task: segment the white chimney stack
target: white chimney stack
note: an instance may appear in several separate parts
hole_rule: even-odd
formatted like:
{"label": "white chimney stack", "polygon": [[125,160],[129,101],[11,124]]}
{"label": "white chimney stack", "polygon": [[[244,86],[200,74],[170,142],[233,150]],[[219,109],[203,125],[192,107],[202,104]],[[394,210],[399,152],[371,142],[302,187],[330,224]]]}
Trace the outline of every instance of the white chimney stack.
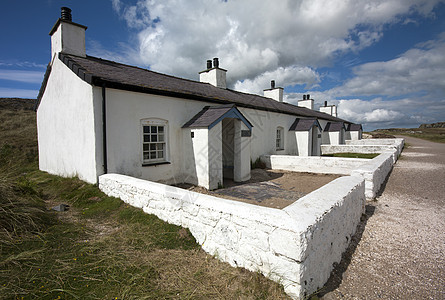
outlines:
{"label": "white chimney stack", "polygon": [[51,37],[51,60],[55,54],[61,52],[78,56],[86,57],[85,42],[85,32],[88,27],[72,22],[71,8],[66,7],[61,7],[61,16],[51,30],[49,34]]}
{"label": "white chimney stack", "polygon": [[264,97],[270,98],[275,100],[279,102],[283,102],[283,88],[281,87],[275,87],[275,82],[273,79],[271,82],[271,88],[269,89],[265,89],[264,92]]}
{"label": "white chimney stack", "polygon": [[334,105],[327,105],[327,101],[325,101],[323,106],[320,107],[320,112],[326,113],[335,117],[337,117],[337,107]]}
{"label": "white chimney stack", "polygon": [[200,82],[213,84],[213,86],[225,89],[226,88],[226,74],[227,70],[219,68],[219,59],[217,58],[213,58],[213,68],[212,66],[212,62],[211,60],[207,60],[207,69],[199,73],[200,77]]}
{"label": "white chimney stack", "polygon": [[314,100],[312,99],[310,99],[310,94],[306,94],[308,95],[303,95],[303,100],[298,100],[298,106],[301,107],[305,107],[312,110],[314,109]]}

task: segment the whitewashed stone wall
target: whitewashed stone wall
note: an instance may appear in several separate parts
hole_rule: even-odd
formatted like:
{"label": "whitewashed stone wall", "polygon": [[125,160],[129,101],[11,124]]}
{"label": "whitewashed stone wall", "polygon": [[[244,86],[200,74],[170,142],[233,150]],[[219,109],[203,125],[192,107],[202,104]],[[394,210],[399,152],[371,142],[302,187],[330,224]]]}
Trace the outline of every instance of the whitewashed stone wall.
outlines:
{"label": "whitewashed stone wall", "polygon": [[360,176],[365,179],[365,195],[367,199],[374,199],[378,194],[382,186],[388,177],[397,158],[397,150],[393,149],[392,151],[388,151],[383,153],[371,160],[355,169],[351,173],[351,175]]}
{"label": "whitewashed stone wall", "polygon": [[327,174],[333,174],[350,175],[353,170],[369,161],[369,159],[349,158],[323,157],[314,156],[310,157],[305,157],[289,155],[264,155],[260,158],[266,165],[267,168],[284,170],[296,172],[305,172]]}
{"label": "whitewashed stone wall", "polygon": [[406,141],[402,138],[394,138],[390,139],[370,139],[354,140],[350,140],[346,141],[347,146],[348,145],[388,145],[396,147],[397,151],[397,156],[399,156],[403,149],[405,142]]}
{"label": "whitewashed stone wall", "polygon": [[322,287],[329,277],[334,262],[339,262],[342,254],[347,247],[364,211],[364,182],[362,177],[352,176],[339,178],[282,210],[257,206],[196,193],[174,187],[117,174],[107,174],[99,177],[99,188],[108,195],[120,198],[131,205],[141,208],[147,213],[154,214],[165,221],[188,228],[205,251],[232,265],[246,268],[253,271],[259,271],[266,276],[283,284],[286,292],[295,299],[302,298]]}
{"label": "whitewashed stone wall", "polygon": [[321,149],[322,155],[338,153],[381,153],[385,151],[389,151],[398,148],[394,145],[321,145]]}
{"label": "whitewashed stone wall", "polygon": [[[362,145],[338,145],[334,146],[324,145],[320,147],[328,147],[332,149],[332,153],[344,152],[365,153],[382,153],[373,159],[340,158],[330,157],[302,157],[287,155],[267,155],[261,156],[261,160],[265,163],[268,168],[275,169],[298,172],[304,172],[348,175],[361,176],[365,181],[365,194],[367,199],[374,199],[378,194],[391,171],[393,166],[401,152],[404,144],[404,139],[392,139],[385,142],[387,145],[373,145],[375,140],[362,140],[365,141],[373,141],[368,145],[363,145],[363,141],[357,141]],[[348,146],[350,150],[340,151],[333,151],[336,149],[343,149]]]}

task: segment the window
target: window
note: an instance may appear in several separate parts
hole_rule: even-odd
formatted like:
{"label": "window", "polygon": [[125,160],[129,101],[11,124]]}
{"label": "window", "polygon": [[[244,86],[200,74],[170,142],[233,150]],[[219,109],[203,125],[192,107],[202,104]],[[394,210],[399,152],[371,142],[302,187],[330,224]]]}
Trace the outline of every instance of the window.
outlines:
{"label": "window", "polygon": [[142,158],[143,164],[149,164],[163,162],[167,162],[167,122],[163,120],[157,119],[147,119],[142,121]]}
{"label": "window", "polygon": [[282,150],[284,149],[284,145],[283,134],[284,130],[283,127],[277,127],[276,134],[276,150]]}

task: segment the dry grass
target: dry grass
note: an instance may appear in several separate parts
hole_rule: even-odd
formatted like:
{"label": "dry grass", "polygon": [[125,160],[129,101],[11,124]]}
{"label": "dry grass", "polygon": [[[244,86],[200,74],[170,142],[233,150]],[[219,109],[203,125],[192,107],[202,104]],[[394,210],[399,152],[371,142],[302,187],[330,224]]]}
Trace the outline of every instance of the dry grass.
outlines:
{"label": "dry grass", "polygon": [[390,129],[377,130],[371,133],[374,137],[376,134],[399,135],[408,136],[422,139],[434,142],[445,143],[445,128],[392,128]]}
{"label": "dry grass", "polygon": [[[109,197],[100,192],[96,186],[87,184],[75,178],[68,179],[50,175],[37,170],[35,112],[22,110],[10,110],[2,108],[0,115],[0,298],[8,299],[116,299],[287,299],[281,286],[254,272],[249,272],[241,268],[233,268],[203,252],[188,230],[164,222],[152,215],[145,214],[140,210],[128,206],[118,199]],[[48,209],[59,203],[70,204],[70,210],[63,212],[55,212]]]}

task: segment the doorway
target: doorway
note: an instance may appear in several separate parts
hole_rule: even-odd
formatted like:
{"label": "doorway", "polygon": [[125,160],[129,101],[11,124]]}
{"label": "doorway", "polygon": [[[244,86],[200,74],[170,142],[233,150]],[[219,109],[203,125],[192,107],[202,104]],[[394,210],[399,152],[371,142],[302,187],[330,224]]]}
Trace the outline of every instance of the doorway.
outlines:
{"label": "doorway", "polygon": [[318,156],[319,154],[319,135],[318,126],[314,125],[313,127],[312,125],[312,130],[311,136],[312,140],[311,147],[311,156]]}
{"label": "doorway", "polygon": [[231,118],[226,118],[222,120],[222,155],[223,175],[223,179],[229,179],[234,180],[234,173],[235,163],[234,165],[235,157],[235,145],[234,141],[235,135],[235,119]]}

